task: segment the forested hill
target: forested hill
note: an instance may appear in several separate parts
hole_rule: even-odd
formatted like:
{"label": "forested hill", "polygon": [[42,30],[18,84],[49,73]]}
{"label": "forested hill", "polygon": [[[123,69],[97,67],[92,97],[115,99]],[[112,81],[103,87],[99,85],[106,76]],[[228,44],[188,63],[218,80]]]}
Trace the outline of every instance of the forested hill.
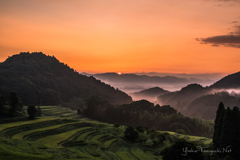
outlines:
{"label": "forested hill", "polygon": [[40,52],[28,53],[23,52],[12,56],[7,59],[2,63],[0,63],[0,95],[3,95],[6,99],[10,91],[14,90],[25,105],[32,104],[39,105],[54,105],[62,103],[71,101],[75,99],[83,100],[87,98],[92,95],[95,95],[107,100],[114,104],[132,103],[132,98],[125,93],[119,90],[115,89],[109,85],[105,84],[98,80],[93,77],[89,77],[82,75],[75,71],[66,64],[60,62],[53,56],[48,56]]}
{"label": "forested hill", "polygon": [[146,89],[139,92],[134,92],[133,94],[137,96],[151,96],[152,97],[162,95],[170,92],[168,91],[158,87],[154,87],[152,88]]}
{"label": "forested hill", "polygon": [[163,95],[170,92],[168,91],[158,87],[154,87],[152,88],[146,89],[139,92],[135,92],[130,94],[131,95],[133,99],[137,100],[137,99],[139,100],[144,99],[154,102],[152,101],[156,100],[157,96]]}
{"label": "forested hill", "polygon": [[232,88],[230,89],[236,88],[240,88],[240,72],[239,72],[232,74],[225,77],[218,81],[209,87],[212,88],[216,88],[223,89]]}

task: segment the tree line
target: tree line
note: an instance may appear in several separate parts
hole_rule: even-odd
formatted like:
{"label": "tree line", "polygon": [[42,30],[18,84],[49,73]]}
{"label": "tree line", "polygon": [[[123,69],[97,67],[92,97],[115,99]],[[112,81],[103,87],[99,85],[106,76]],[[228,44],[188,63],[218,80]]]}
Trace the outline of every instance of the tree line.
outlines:
{"label": "tree line", "polygon": [[86,106],[83,110],[78,112],[90,118],[109,123],[116,123],[124,125],[136,127],[137,126],[146,126],[157,130],[168,131],[173,131],[179,133],[199,136],[203,136],[207,137],[212,138],[213,132],[213,123],[210,121],[201,120],[196,118],[191,118],[183,116],[181,113],[177,113],[177,110],[168,105],[161,106],[157,104],[155,105],[146,100],[135,101],[130,104],[116,105],[111,104],[107,101],[95,96],[93,96],[86,100]]}
{"label": "tree line", "polygon": [[[13,117],[17,116],[26,115],[26,113],[24,109],[23,108],[23,104],[21,100],[18,97],[16,93],[16,92],[13,91],[9,93],[8,98],[9,99],[5,100],[4,96],[0,95],[0,118],[9,117]],[[30,104],[29,106],[28,104],[27,112],[29,116],[29,118],[34,119],[34,117],[38,117],[42,115],[41,109],[38,105],[37,109],[34,105]]]}
{"label": "tree line", "polygon": [[220,158],[234,159],[238,159],[240,156],[240,112],[238,107],[236,106],[231,109],[229,107],[225,108],[223,103],[221,102],[219,105],[216,116],[215,121],[214,127],[213,144],[214,149],[220,149],[222,152],[218,154]]}

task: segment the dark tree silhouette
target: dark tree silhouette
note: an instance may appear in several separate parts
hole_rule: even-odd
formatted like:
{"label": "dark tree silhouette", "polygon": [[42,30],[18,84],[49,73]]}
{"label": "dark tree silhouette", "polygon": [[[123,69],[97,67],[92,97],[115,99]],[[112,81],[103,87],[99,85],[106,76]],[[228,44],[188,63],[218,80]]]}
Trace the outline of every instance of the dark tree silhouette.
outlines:
{"label": "dark tree silhouette", "polygon": [[34,119],[35,115],[36,115],[37,111],[36,107],[33,105],[29,105],[27,110],[28,114],[31,119]]}
{"label": "dark tree silhouette", "polygon": [[131,141],[134,142],[136,142],[138,140],[139,136],[137,131],[134,130],[136,129],[132,128],[134,127],[128,126],[124,132],[126,138]]}
{"label": "dark tree silhouette", "polygon": [[239,159],[240,155],[239,151],[240,149],[240,125],[239,127],[240,121],[240,115],[239,108],[235,106],[232,110],[228,107],[225,111],[223,103],[220,103],[219,108],[218,108],[216,117],[215,122],[214,130],[213,143],[214,148],[217,149],[217,148],[224,151],[225,152],[219,153],[218,154],[219,158],[234,159]]}
{"label": "dark tree silhouette", "polygon": [[0,106],[1,104],[4,105],[6,104],[6,100],[5,100],[4,96],[0,95]]}
{"label": "dark tree silhouette", "polygon": [[221,138],[222,130],[222,126],[223,118],[225,110],[224,105],[221,101],[220,103],[217,111],[214,127],[213,143],[213,145],[215,149],[219,147]]}
{"label": "dark tree silhouette", "polygon": [[10,91],[9,97],[9,101],[8,102],[10,106],[10,113],[12,117],[15,111],[16,111],[18,106],[19,100],[17,96],[16,92],[12,91],[11,93]]}
{"label": "dark tree silhouette", "polygon": [[232,110],[228,107],[225,112],[223,119],[222,128],[221,140],[221,144],[220,146],[225,148],[226,147],[230,145],[236,138],[234,135],[235,135],[234,130],[235,132],[235,128],[233,122],[232,114]]}
{"label": "dark tree silhouette", "polygon": [[137,126],[136,128],[139,132],[144,133],[145,129],[145,128],[141,126]]}
{"label": "dark tree silhouette", "polygon": [[5,101],[4,97],[1,95],[0,96],[0,115],[4,114],[3,113]]}
{"label": "dark tree silhouette", "polygon": [[232,110],[232,116],[234,127],[233,133],[234,135],[233,140],[231,146],[232,144],[232,150],[233,150],[231,154],[232,157],[236,159],[238,159],[240,156],[240,151],[239,153],[240,149],[240,115],[239,108],[235,106]]}

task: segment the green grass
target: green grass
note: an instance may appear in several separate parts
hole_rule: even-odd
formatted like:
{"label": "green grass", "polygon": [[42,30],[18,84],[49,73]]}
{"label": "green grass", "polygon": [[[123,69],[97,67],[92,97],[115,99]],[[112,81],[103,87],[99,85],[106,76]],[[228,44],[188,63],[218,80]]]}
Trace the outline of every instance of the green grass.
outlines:
{"label": "green grass", "polygon": [[49,154],[40,155],[32,154],[21,152],[9,150],[5,148],[0,146],[0,160],[40,160],[51,159],[52,156]]}
{"label": "green grass", "polygon": [[158,160],[162,160],[162,156],[157,156],[152,153],[153,152],[147,151],[146,150],[146,154],[151,157]]}
{"label": "green grass", "polygon": [[189,135],[179,134],[175,132],[165,131],[159,131],[157,132],[164,133],[168,133],[173,136],[177,137],[181,139],[184,139],[190,142],[198,142],[202,141],[204,145],[210,145],[210,144],[212,141],[213,140],[205,137],[195,136]]}
{"label": "green grass", "polygon": [[17,159],[24,160],[37,159],[47,159],[51,158],[51,155],[47,153],[43,153],[39,152],[37,148],[36,148],[24,141],[18,140],[9,139],[9,138],[0,137],[0,160],[19,160]]}
{"label": "green grass", "polygon": [[[125,128],[123,125],[118,128],[114,128],[112,124],[105,123],[86,118],[67,108],[55,106],[41,106],[43,117],[33,120],[29,120],[18,122],[6,123],[0,125],[0,133],[3,137],[0,136],[0,160],[31,160],[39,160],[46,159],[61,160],[70,159],[75,160],[79,159],[84,160],[118,159],[125,160],[160,160],[163,158],[157,154],[152,153],[159,153],[166,147],[170,147],[172,143],[168,140],[164,141],[162,144],[156,147],[152,147],[152,140],[149,140],[141,145],[138,143],[131,143],[122,139]],[[213,140],[203,137],[193,136],[175,133],[176,132],[162,131],[157,131],[161,133],[168,132],[170,137],[184,139],[188,141],[195,141],[202,146],[208,146]],[[59,117],[57,118],[50,118],[52,117]],[[83,143],[77,143],[79,142],[85,142]],[[57,120],[52,122],[52,120]]]}
{"label": "green grass", "polygon": [[33,130],[29,130],[24,132],[20,132],[20,133],[16,134],[11,138],[13,139],[23,139],[23,137],[27,136],[27,135],[43,131],[48,130],[54,129],[62,127],[66,125],[78,123],[82,123],[80,122],[71,122],[69,123],[61,124],[47,127],[35,129]]}
{"label": "green grass", "polygon": [[212,144],[212,139],[207,139],[202,143],[205,145],[210,145],[211,142]]}
{"label": "green grass", "polygon": [[138,148],[136,147],[132,147],[130,150],[130,152],[140,160],[154,160],[154,158],[153,158],[150,156],[149,156],[142,151]]}
{"label": "green grass", "polygon": [[177,132],[168,131],[158,131],[158,132],[163,133],[167,133],[171,135],[177,134],[175,133]]}
{"label": "green grass", "polygon": [[88,142],[90,143],[88,144],[98,144],[98,140],[101,138],[108,136],[107,134],[98,134],[100,135],[96,135],[91,138]]}
{"label": "green grass", "polygon": [[77,154],[78,156],[78,160],[80,159],[83,160],[102,160],[102,158],[96,157],[94,157],[91,155],[81,152],[78,148],[72,147],[73,148],[69,148],[69,150]]}
{"label": "green grass", "polygon": [[58,144],[67,140],[73,136],[75,134],[81,131],[92,128],[90,127],[86,127],[77,129],[67,132],[65,132],[60,134],[48,136],[37,140],[36,142],[39,143],[45,144],[47,146],[56,148],[60,148],[62,147],[58,145]]}
{"label": "green grass", "polygon": [[129,152],[125,151],[119,151],[115,153],[122,159],[120,160],[135,160],[135,159]]}
{"label": "green grass", "polygon": [[70,112],[72,113],[65,113],[60,116],[62,117],[67,117],[76,116],[76,113],[74,112]]}
{"label": "green grass", "polygon": [[[48,109],[57,108],[61,108],[58,106],[40,106],[41,109]],[[27,109],[27,106],[26,107]]]}
{"label": "green grass", "polygon": [[105,149],[109,148],[111,144],[119,140],[117,139],[113,138],[115,139],[108,140],[103,143],[103,145]]}
{"label": "green grass", "polygon": [[186,137],[186,135],[179,134],[178,138],[182,139]]}
{"label": "green grass", "polygon": [[87,145],[89,146],[85,146],[84,149],[90,154],[96,157],[96,156],[99,157],[106,158],[104,154],[99,150],[95,147],[97,146]]}
{"label": "green grass", "polygon": [[85,133],[84,133],[77,138],[76,141],[77,142],[81,142],[85,141],[86,137],[91,134],[97,132],[95,130],[93,131],[89,131]]}
{"label": "green grass", "polygon": [[11,128],[16,126],[20,126],[24,125],[38,123],[38,122],[42,122],[54,120],[58,119],[56,118],[38,118],[38,119],[23,121],[10,123],[2,124],[0,126],[0,132],[6,129]]}

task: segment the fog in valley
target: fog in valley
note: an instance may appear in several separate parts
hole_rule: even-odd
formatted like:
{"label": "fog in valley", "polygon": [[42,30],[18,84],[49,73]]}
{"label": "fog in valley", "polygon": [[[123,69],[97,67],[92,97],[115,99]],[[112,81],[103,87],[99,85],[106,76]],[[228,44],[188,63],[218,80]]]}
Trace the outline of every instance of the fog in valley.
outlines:
{"label": "fog in valley", "polygon": [[140,73],[132,73],[133,75],[146,76],[153,77],[151,78],[158,77],[172,77],[181,78],[186,80],[185,82],[179,81],[171,82],[163,82],[165,83],[157,82],[154,83],[150,82],[146,82],[142,83],[137,80],[133,82],[129,81],[123,81],[121,80],[121,76],[125,74],[123,74],[119,75],[118,79],[111,79],[106,76],[101,78],[95,75],[95,78],[100,80],[105,83],[110,85],[129,94],[135,92],[139,92],[139,91],[154,87],[159,87],[166,90],[171,91],[175,91],[179,90],[188,84],[197,83],[205,87],[210,85],[219,80],[226,75],[218,73],[212,74],[187,74],[161,73],[152,72],[148,73],[142,72]]}
{"label": "fog in valley", "polygon": [[[184,87],[190,84],[196,83],[199,84],[204,87],[210,86],[210,85],[219,80],[225,75],[219,73],[207,74],[187,74],[183,73],[181,74],[167,73],[163,73],[151,72],[149,73],[143,72],[139,73],[132,73],[131,75],[137,76],[141,76],[142,77],[136,77],[136,79],[132,81],[124,79],[123,76],[125,75],[129,75],[131,74],[122,74],[120,75],[116,73],[114,78],[110,77],[111,76],[101,74],[101,77],[97,74],[94,75],[95,78],[100,80],[105,83],[110,85],[130,95],[133,99],[134,100],[138,100],[145,99],[154,103],[162,103],[156,100],[158,95],[152,96],[146,95],[139,95],[133,94],[137,92],[138,92],[155,87],[157,87],[161,88],[170,92],[178,91],[182,89]],[[168,81],[160,82],[162,81],[156,82],[157,81],[152,82],[151,79],[157,78],[156,77],[160,78],[164,78],[168,77],[173,78],[181,78],[181,80],[176,80],[172,82]],[[142,76],[148,76],[149,80],[143,81],[145,82],[138,80],[142,78],[143,77]],[[110,73],[110,74],[114,74],[115,73]]]}

